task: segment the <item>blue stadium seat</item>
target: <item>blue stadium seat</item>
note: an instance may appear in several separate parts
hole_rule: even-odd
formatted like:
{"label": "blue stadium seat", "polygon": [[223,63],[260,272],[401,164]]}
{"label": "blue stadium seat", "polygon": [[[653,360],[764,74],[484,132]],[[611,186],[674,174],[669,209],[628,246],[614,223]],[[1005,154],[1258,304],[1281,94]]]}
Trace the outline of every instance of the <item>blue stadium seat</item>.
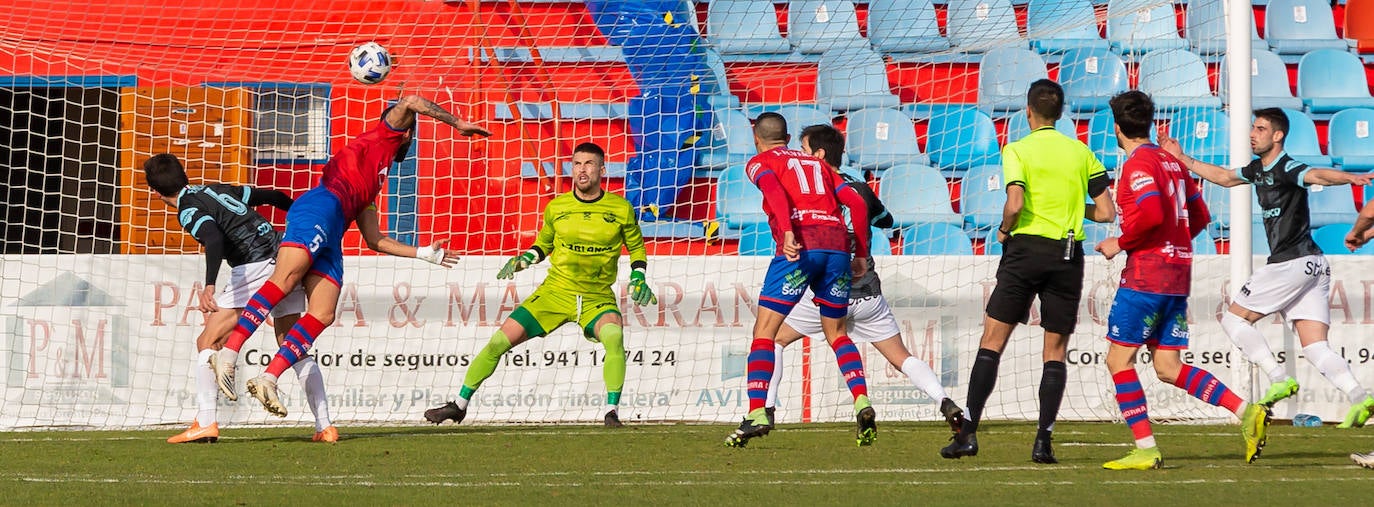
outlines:
{"label": "blue stadium seat", "polygon": [[[1257,49],[1252,52],[1251,71],[1251,106],[1256,109],[1274,107],[1302,110],[1303,104],[1301,100],[1292,95],[1286,66],[1280,57],[1267,50]],[[1219,69],[1218,91],[1223,103],[1229,103],[1229,71],[1227,58],[1223,56]]]}
{"label": "blue stadium seat", "polygon": [[1157,0],[1111,0],[1108,5],[1106,35],[1113,49],[1123,53],[1147,53],[1154,50],[1171,49],[1188,49],[1188,41],[1178,36],[1174,7],[1171,3],[1161,3]]}
{"label": "blue stadium seat", "polygon": [[1312,119],[1302,112],[1289,109],[1283,109],[1289,121],[1289,131],[1284,141],[1284,151],[1299,162],[1318,167],[1332,167],[1332,159],[1321,152],[1315,124]]}
{"label": "blue stadium seat", "polygon": [[1291,55],[1298,56],[1318,49],[1331,49],[1345,51],[1348,43],[1336,36],[1334,19],[1328,0],[1272,0],[1265,10],[1265,21],[1266,39],[1271,49],[1280,56]]}
{"label": "blue stadium seat", "polygon": [[897,226],[907,226],[923,223],[940,223],[958,225],[963,223],[962,217],[952,211],[949,192],[945,179],[937,170],[928,166],[914,165],[897,166],[886,172],[879,185],[879,197],[887,206]]}
{"label": "blue stadium seat", "polygon": [[1096,254],[1094,250],[1097,244],[1111,236],[1119,235],[1115,223],[1099,223],[1085,220],[1083,226],[1084,235],[1083,240],[1083,248],[1085,256],[1088,256]]}
{"label": "blue stadium seat", "polygon": [[1321,114],[1334,113],[1344,109],[1361,107],[1366,108],[1374,108],[1374,98],[1371,98],[1368,81],[1360,58],[1348,52],[1334,49],[1320,49],[1308,53],[1302,57],[1298,65],[1297,88],[1298,95],[1307,107],[1309,112]]}
{"label": "blue stadium seat", "polygon": [[951,45],[962,51],[978,53],[1002,46],[1027,47],[1025,39],[1020,35],[1014,10],[1010,0],[950,0],[948,5],[947,22],[947,31]]}
{"label": "blue stadium seat", "polygon": [[848,0],[791,0],[788,9],[788,39],[796,50],[804,54],[818,54],[840,47],[859,46],[868,47],[868,41],[861,36],[858,29],[857,17],[854,4]]}
{"label": "blue stadium seat", "polygon": [[1129,81],[1126,66],[1120,56],[1106,49],[1088,48],[1079,48],[1065,52],[1060,62],[1058,80],[1064,88],[1066,105],[1074,112],[1089,112],[1107,108],[1110,98],[1129,89]]}
{"label": "blue stadium seat", "polygon": [[1178,140],[1184,153],[1198,160],[1228,168],[1227,162],[1229,151],[1228,143],[1229,121],[1225,114],[1218,110],[1206,109],[1187,109],[1174,114],[1169,125],[1170,136]]}
{"label": "blue stadium seat", "polygon": [[[1007,119],[1007,143],[1014,142],[1022,138],[1030,133],[1029,120],[1024,110],[1010,114]],[[1075,123],[1064,114],[1055,124],[1055,129],[1067,136],[1073,138],[1077,138],[1077,133]]]}
{"label": "blue stadium seat", "polygon": [[973,255],[973,250],[972,242],[966,233],[958,226],[945,223],[919,223],[903,229],[904,239],[902,250],[903,255]]}
{"label": "blue stadium seat", "polygon": [[751,223],[742,226],[739,236],[738,250],[740,255],[749,256],[774,256],[776,252],[776,243],[772,236],[771,228],[765,223]]}
{"label": "blue stadium seat", "polygon": [[710,77],[702,80],[702,93],[707,95],[707,101],[713,109],[737,108],[741,105],[739,99],[730,93],[729,83],[723,60],[717,51],[711,48],[705,48],[705,61],[711,72]]}
{"label": "blue stadium seat", "polygon": [[897,107],[900,102],[897,96],[892,94],[888,79],[886,66],[881,56],[870,49],[861,47],[835,49],[824,53],[819,60],[816,91],[818,104],[836,111],[849,111],[866,108],[887,107]]}
{"label": "blue stadium seat", "polygon": [[[1192,50],[1203,56],[1221,55],[1226,53],[1226,35],[1225,0],[1189,0],[1185,14],[1185,33]],[[1252,44],[1252,50],[1267,50],[1268,46],[1258,35],[1255,23],[1250,23]]]}
{"label": "blue stadium seat", "polygon": [[868,35],[870,41],[877,50],[884,54],[928,53],[948,50],[951,44],[940,32],[937,21],[934,6],[930,0],[870,0],[868,10]]}
{"label": "blue stadium seat", "polygon": [[1111,45],[1099,36],[1094,8],[1089,0],[1030,0],[1027,9],[1027,32],[1032,48],[1043,53],[1058,53],[1077,48],[1093,48],[1108,49]]}
{"label": "blue stadium seat", "polygon": [[[1323,253],[1327,255],[1348,255],[1353,254],[1345,247],[1344,240],[1346,235],[1351,231],[1353,224],[1347,223],[1336,223],[1314,228],[1311,233],[1314,240]],[[1368,245],[1356,251],[1356,253],[1365,253],[1359,250],[1364,250]]]}
{"label": "blue stadium seat", "polygon": [[997,230],[995,229],[990,229],[984,237],[984,247],[983,251],[984,255],[1002,255],[1004,250],[1003,244],[997,239]]}
{"label": "blue stadium seat", "polygon": [[716,183],[716,215],[725,227],[741,228],[747,225],[765,224],[766,229],[767,218],[763,210],[763,195],[753,183],[748,180],[744,164],[732,164],[721,173]]}
{"label": "blue stadium seat", "polygon": [[1340,223],[1353,223],[1358,215],[1358,211],[1355,207],[1352,189],[1350,185],[1342,185],[1326,186],[1314,185],[1309,188],[1309,213],[1311,224],[1313,228]]}
{"label": "blue stadium seat", "polygon": [[860,169],[878,171],[902,164],[929,164],[929,158],[922,153],[918,144],[913,123],[906,115],[894,109],[882,108],[878,109],[862,109],[849,115],[846,126],[847,150],[851,163]]}
{"label": "blue stadium seat", "polygon": [[1002,213],[1006,199],[1001,165],[985,165],[972,168],[965,175],[960,186],[960,206],[966,230],[974,234],[997,228],[1003,217]]}
{"label": "blue stadium seat", "polygon": [[833,125],[832,118],[828,111],[822,111],[812,106],[800,105],[785,105],[778,108],[776,112],[782,115],[786,121],[791,139],[788,146],[794,149],[801,149],[801,131],[806,127],[820,124]]}
{"label": "blue stadium seat", "polygon": [[1114,115],[1110,108],[1102,108],[1095,113],[1089,118],[1087,145],[1092,152],[1101,160],[1104,166],[1111,174],[1124,162],[1126,154],[1120,149],[1116,138],[1114,126]]}
{"label": "blue stadium seat", "polygon": [[978,94],[980,108],[991,111],[1010,111],[1024,108],[1026,104],[1026,93],[1033,81],[1048,78],[1045,63],[1037,53],[1018,47],[998,47],[990,50],[983,55],[978,72]]}
{"label": "blue stadium seat", "polygon": [[[1230,205],[1232,189],[1203,181],[1201,189],[1204,201],[1207,206],[1212,218],[1208,228],[1214,238],[1222,239],[1228,237],[1231,223]],[[1251,205],[1251,216],[1257,219],[1262,216],[1262,211],[1252,190],[1246,188],[1245,194]]]}
{"label": "blue stadium seat", "polygon": [[992,120],[988,115],[971,106],[948,108],[932,116],[928,123],[926,152],[933,164],[951,177],[958,177],[963,171],[975,166],[1000,163],[1000,152],[996,129]]}
{"label": "blue stadium seat", "polygon": [[1203,230],[1198,235],[1193,238],[1192,245],[1194,255],[1214,255],[1218,254],[1215,242],[1207,230]]}
{"label": "blue stadium seat", "polygon": [[1207,68],[1198,55],[1184,49],[1163,49],[1147,53],[1142,57],[1139,69],[1139,80],[1138,89],[1152,96],[1157,112],[1168,112],[1188,108],[1220,108],[1221,100],[1212,93],[1208,80]]}
{"label": "blue stadium seat", "polygon": [[892,255],[892,249],[888,231],[874,227],[870,227],[870,255],[875,256],[888,256]]}
{"label": "blue stadium seat", "polygon": [[1257,213],[1252,223],[1251,245],[1252,251],[1252,255],[1257,256],[1268,256],[1271,252],[1267,237],[1262,220],[1258,219],[1259,215]]}
{"label": "blue stadium seat", "polygon": [[[1358,108],[1337,112],[1330,120],[1328,127],[1329,152],[1335,164],[1340,165],[1343,170],[1360,172],[1374,170],[1374,110]],[[1371,195],[1374,190],[1366,189],[1365,196]]]}
{"label": "blue stadium seat", "polygon": [[712,0],[707,6],[707,37],[724,58],[759,59],[763,60],[784,58],[791,53],[791,45],[780,34],[775,10],[771,2],[761,2],[753,0]]}
{"label": "blue stadium seat", "polygon": [[698,155],[698,166],[705,169],[720,169],[733,164],[744,164],[751,157],[758,153],[753,142],[752,125],[743,112],[735,109],[719,109],[714,112],[715,123],[708,136],[708,141]]}

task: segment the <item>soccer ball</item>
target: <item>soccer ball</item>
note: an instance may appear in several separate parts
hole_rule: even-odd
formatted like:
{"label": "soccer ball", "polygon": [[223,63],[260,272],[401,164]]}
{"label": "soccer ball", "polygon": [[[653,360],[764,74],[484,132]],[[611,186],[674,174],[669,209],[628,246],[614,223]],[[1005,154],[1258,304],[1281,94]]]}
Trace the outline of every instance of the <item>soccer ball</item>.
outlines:
{"label": "soccer ball", "polygon": [[364,84],[376,84],[385,79],[392,69],[392,61],[388,51],[382,46],[374,42],[368,42],[354,48],[349,55],[349,70],[354,79]]}

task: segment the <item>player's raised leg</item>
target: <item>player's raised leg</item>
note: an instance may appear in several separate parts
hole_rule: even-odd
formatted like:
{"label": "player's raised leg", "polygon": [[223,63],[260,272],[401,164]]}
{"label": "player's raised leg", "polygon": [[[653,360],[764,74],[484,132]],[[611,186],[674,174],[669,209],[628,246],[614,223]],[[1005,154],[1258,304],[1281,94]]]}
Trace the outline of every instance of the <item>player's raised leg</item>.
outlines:
{"label": "player's raised leg", "polygon": [[[332,424],[329,413],[327,395],[322,374],[318,364],[311,355],[306,355],[299,361],[292,365],[315,420],[315,431],[312,441],[334,443],[338,440],[338,431]],[[274,317],[273,323],[279,348],[287,343],[288,336],[299,320],[299,313]]]}
{"label": "player's raised leg", "polygon": [[527,302],[516,308],[473,359],[465,375],[458,399],[449,402],[442,406],[427,410],[424,414],[425,419],[434,424],[440,424],[450,419],[459,424],[464,419],[471,399],[477,390],[495,371],[502,355],[514,347],[526,341],[532,336],[543,336],[544,329],[526,307],[536,300],[532,297],[526,299]]}
{"label": "player's raised leg", "polygon": [[262,374],[250,380],[246,387],[250,394],[270,413],[284,418],[287,414],[286,407],[281,403],[276,381],[284,371],[306,356],[316,339],[335,320],[335,311],[341,288],[335,278],[327,278],[318,273],[306,276],[307,311],[288,331],[279,349]]}
{"label": "player's raised leg", "polygon": [[[1295,379],[1287,374],[1278,362],[1263,335],[1253,324],[1266,315],[1248,309],[1237,303],[1232,303],[1228,311],[1221,320],[1223,330],[1248,361],[1256,365],[1269,380],[1271,384],[1264,395],[1257,403],[1271,407],[1278,402],[1294,395],[1298,392],[1299,386]],[[1248,290],[1249,282],[1241,291]]]}
{"label": "player's raised leg", "polygon": [[[239,352],[246,341],[268,317],[274,307],[302,282],[312,263],[311,254],[306,245],[283,243],[277,254],[275,268],[267,281],[254,294],[240,313],[226,342],[211,363],[220,391],[231,400],[237,400],[236,381],[236,368]],[[288,220],[301,206],[303,201],[309,205],[304,195],[288,213]],[[288,235],[292,230],[288,224]]]}

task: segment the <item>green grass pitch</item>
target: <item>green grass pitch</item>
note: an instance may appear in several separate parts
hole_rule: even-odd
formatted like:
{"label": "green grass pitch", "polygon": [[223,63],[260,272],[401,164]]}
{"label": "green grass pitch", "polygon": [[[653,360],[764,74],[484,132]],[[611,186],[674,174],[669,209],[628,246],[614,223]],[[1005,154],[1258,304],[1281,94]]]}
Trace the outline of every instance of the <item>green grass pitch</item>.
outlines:
{"label": "green grass pitch", "polygon": [[447,505],[739,505],[764,501],[784,505],[1153,505],[1340,505],[1363,502],[1374,485],[1374,471],[1356,467],[1346,456],[1374,449],[1374,430],[1271,426],[1268,446],[1256,464],[1245,464],[1237,425],[1155,425],[1165,460],[1162,471],[1105,471],[1100,464],[1128,452],[1129,431],[1123,424],[1060,423],[1055,436],[1060,465],[1038,465],[1028,461],[1034,422],[986,422],[980,432],[980,456],[948,461],[937,456],[949,433],[940,423],[880,423],[879,441],[872,447],[856,448],[851,424],[786,424],[742,450],[723,447],[730,425],[633,425],[617,430],[586,426],[341,427],[342,441],[334,445],[311,443],[309,428],[226,428],[219,443],[170,445],[163,440],[175,431],[84,431],[0,433],[0,503],[11,505],[104,504],[227,505],[418,504]]}

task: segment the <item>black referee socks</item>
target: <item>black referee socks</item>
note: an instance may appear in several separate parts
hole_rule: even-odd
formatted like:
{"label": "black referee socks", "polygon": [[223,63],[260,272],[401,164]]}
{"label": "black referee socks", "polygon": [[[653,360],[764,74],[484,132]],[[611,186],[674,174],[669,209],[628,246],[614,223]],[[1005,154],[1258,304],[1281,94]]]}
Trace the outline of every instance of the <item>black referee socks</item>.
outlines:
{"label": "black referee socks", "polygon": [[960,432],[966,435],[975,433],[987,400],[996,384],[1001,353],[988,349],[979,348],[970,376],[968,392],[968,409],[969,419],[963,425]]}
{"label": "black referee socks", "polygon": [[1053,427],[1065,392],[1067,372],[1065,363],[1061,361],[1046,361],[1043,366],[1043,374],[1039,390],[1040,408],[1038,434],[1047,434]]}

